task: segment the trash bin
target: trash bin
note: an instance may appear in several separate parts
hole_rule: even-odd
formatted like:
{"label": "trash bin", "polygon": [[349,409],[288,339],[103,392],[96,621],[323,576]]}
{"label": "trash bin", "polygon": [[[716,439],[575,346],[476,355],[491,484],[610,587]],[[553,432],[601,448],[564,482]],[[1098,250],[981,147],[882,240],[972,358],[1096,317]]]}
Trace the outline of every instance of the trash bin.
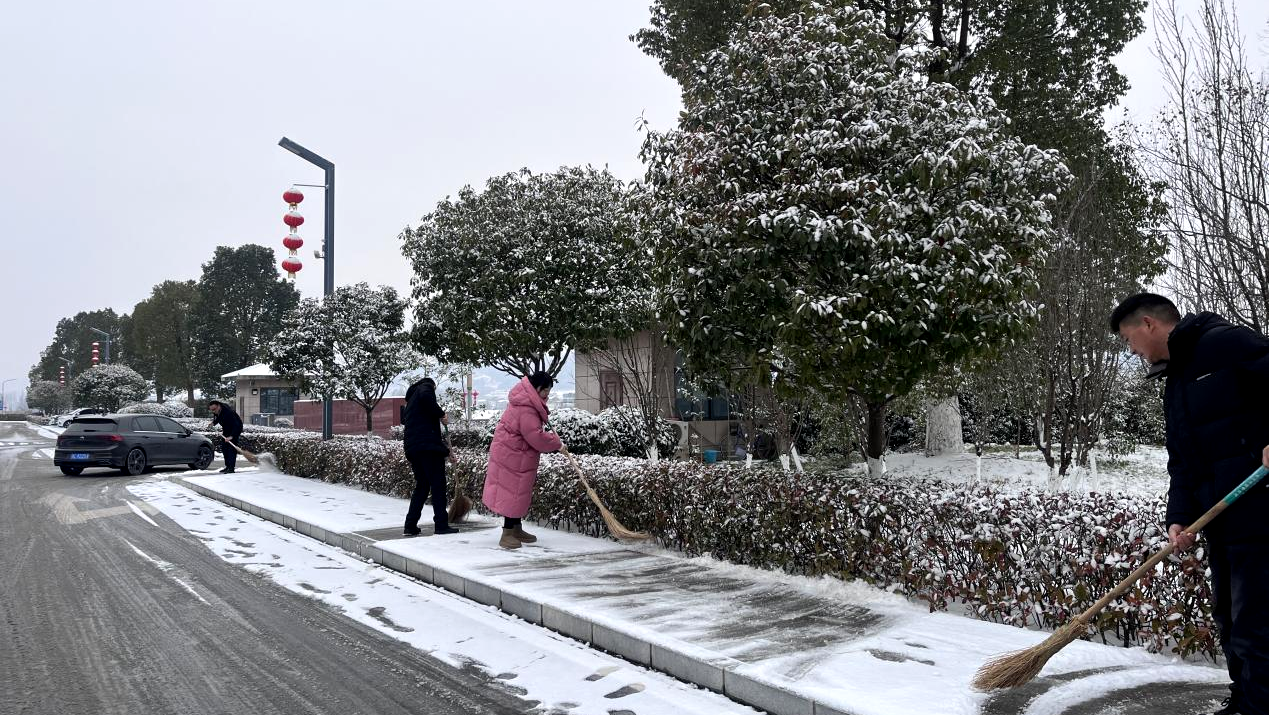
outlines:
{"label": "trash bin", "polygon": [[718,461],[719,451],[711,449],[707,449],[703,451],[703,462],[709,464],[715,463]]}

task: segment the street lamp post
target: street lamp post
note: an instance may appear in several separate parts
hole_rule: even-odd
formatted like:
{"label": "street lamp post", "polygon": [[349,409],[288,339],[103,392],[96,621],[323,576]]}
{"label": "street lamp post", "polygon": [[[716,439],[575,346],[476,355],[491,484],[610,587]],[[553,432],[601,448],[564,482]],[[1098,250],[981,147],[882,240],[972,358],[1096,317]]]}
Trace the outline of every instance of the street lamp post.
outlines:
{"label": "street lamp post", "polygon": [[[283,136],[278,145],[324,170],[325,207],[324,216],[324,237],[322,250],[324,257],[324,296],[330,296],[334,289],[334,211],[335,189],[335,167],[333,163],[308,149]],[[332,404],[330,398],[324,398],[323,411],[323,440],[329,440],[332,435]]]}
{"label": "street lamp post", "polygon": [[102,352],[102,361],[105,365],[110,363],[110,348],[112,341],[110,333],[95,328],[89,327],[88,329],[95,333],[96,333],[103,337],[104,349]]}
{"label": "street lamp post", "polygon": [[11,378],[0,381],[0,411],[4,411],[8,409],[7,393],[6,388],[8,382],[15,381],[19,378]]}

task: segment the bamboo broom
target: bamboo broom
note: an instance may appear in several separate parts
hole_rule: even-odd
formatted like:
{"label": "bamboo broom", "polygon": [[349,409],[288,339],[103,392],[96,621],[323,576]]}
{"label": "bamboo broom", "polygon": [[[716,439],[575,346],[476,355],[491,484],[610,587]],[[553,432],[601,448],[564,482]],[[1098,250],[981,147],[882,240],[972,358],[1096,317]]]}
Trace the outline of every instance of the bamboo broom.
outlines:
{"label": "bamboo broom", "polygon": [[[1085,633],[1092,618],[1114,600],[1125,594],[1133,584],[1174,551],[1170,542],[1121,582],[1110,592],[1071,622],[1059,629],[1038,645],[994,658],[979,669],[973,682],[973,688],[982,692],[1024,685],[1036,676],[1052,656]],[[1196,534],[1235,501],[1256,485],[1269,471],[1263,465],[1182,533]]]}
{"label": "bamboo broom", "polygon": [[226,437],[222,437],[223,440],[228,443],[251,464],[259,464],[259,459],[256,454],[245,450],[240,447],[230,438]]}
{"label": "bamboo broom", "polygon": [[[455,475],[455,498],[449,506],[447,515],[448,523],[453,524],[463,521],[471,510],[474,502],[466,495],[460,472]],[[445,441],[450,453],[451,461],[454,455],[452,444],[450,440],[447,426],[442,422],[445,432]]]}
{"label": "bamboo broom", "polygon": [[646,540],[652,538],[649,533],[632,531],[623,526],[611,513],[604,504],[596,492],[589,484],[578,464],[572,455],[565,446],[561,444],[561,450],[566,456],[579,477],[590,498],[599,510],[611,535],[618,539],[625,540]]}

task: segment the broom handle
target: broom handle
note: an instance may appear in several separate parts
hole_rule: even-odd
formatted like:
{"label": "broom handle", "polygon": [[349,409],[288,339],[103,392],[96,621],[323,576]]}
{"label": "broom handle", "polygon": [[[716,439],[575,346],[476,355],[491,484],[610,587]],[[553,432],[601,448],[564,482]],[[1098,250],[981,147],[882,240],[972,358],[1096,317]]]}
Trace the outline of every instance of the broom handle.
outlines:
{"label": "broom handle", "polygon": [[239,447],[232,438],[221,438],[226,442],[232,445],[236,451],[244,456],[244,457],[248,455],[248,452]]}
{"label": "broom handle", "polygon": [[567,450],[566,446],[561,443],[561,450],[567,457],[585,487],[589,489],[590,487],[582,471],[571,453]]}
{"label": "broom handle", "polygon": [[[1126,593],[1132,585],[1165,558],[1175,549],[1170,542],[1121,582],[1110,592],[1082,614],[1079,619],[1087,622],[1097,613],[1106,607],[1111,602]],[[1211,508],[1182,533],[1196,534],[1235,501],[1261,481],[1269,472],[1265,466],[1261,466],[1222,500]]]}

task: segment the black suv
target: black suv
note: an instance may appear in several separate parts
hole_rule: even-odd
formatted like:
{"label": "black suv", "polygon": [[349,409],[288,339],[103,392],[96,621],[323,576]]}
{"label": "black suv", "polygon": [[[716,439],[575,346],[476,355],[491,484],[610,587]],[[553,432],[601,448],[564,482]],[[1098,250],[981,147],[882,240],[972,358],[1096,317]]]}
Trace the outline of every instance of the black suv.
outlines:
{"label": "black suv", "polygon": [[130,475],[140,475],[152,466],[178,464],[186,465],[191,469],[205,469],[214,459],[213,443],[207,437],[193,433],[175,421],[162,416],[138,414],[83,415],[75,419],[58,438],[54,461],[64,474],[72,476],[81,474],[86,467],[107,467],[119,469]]}

